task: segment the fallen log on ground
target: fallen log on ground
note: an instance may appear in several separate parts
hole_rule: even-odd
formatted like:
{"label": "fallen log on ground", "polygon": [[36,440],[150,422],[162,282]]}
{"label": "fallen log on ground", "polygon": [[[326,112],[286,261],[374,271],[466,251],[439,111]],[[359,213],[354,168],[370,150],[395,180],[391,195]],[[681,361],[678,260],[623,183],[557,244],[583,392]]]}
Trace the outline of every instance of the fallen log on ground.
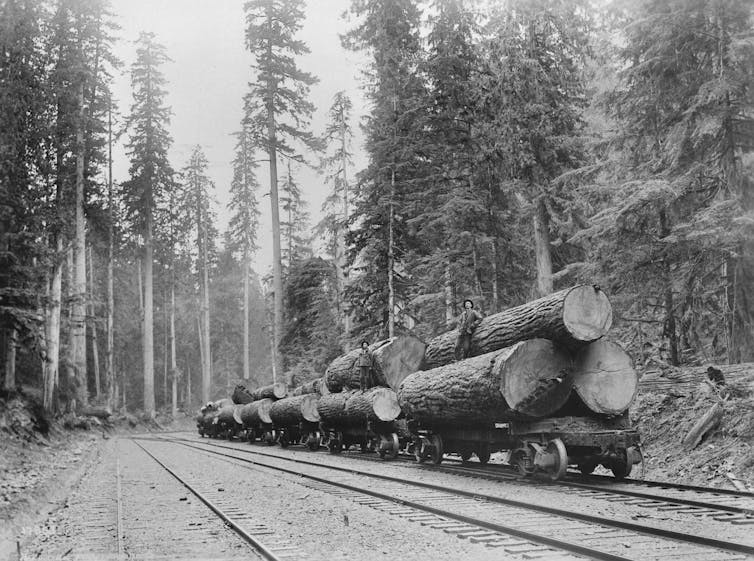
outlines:
{"label": "fallen log on ground", "polygon": [[575,352],[574,363],[573,388],[583,403],[593,412],[608,415],[617,415],[626,411],[636,397],[638,386],[638,374],[634,368],[632,357],[619,344],[601,339],[584,347]]}
{"label": "fallen log on ground", "polygon": [[330,426],[364,426],[367,421],[378,422],[389,422],[395,420],[401,413],[396,393],[391,388],[376,387],[363,391],[359,390],[336,393],[321,397],[317,408],[321,419],[324,424]]}
{"label": "fallen log on ground", "polygon": [[[390,387],[396,390],[404,378],[421,367],[424,358],[425,344],[416,337],[408,335],[380,341],[368,346],[373,355],[374,363],[373,374],[373,385],[377,386]],[[354,389],[359,389],[360,379],[360,373],[356,363],[361,349],[354,349],[348,353],[335,359],[327,368],[324,378],[326,387],[331,393]]]}
{"label": "fallen log on ground", "polygon": [[291,392],[291,396],[296,396],[308,394],[321,394],[320,388],[323,383],[323,376],[310,381],[295,388]]}
{"label": "fallen log on ground", "polygon": [[544,417],[561,408],[568,398],[572,376],[569,355],[549,340],[532,339],[510,347],[429,370],[415,372],[404,380],[398,393],[399,402],[407,417],[424,425],[482,426],[497,421]]}
{"label": "fallen log on ground", "polygon": [[272,422],[269,412],[274,400],[266,397],[265,399],[259,400],[246,404],[242,405],[239,413],[244,426],[247,428],[252,428],[257,426],[260,424],[271,424]]}
{"label": "fallen log on ground", "polygon": [[269,416],[273,424],[279,427],[291,426],[295,426],[305,421],[314,423],[319,422],[320,418],[317,409],[317,403],[319,400],[319,396],[314,394],[303,394],[305,395],[294,396],[281,399],[272,403],[269,412]]}
{"label": "fallen log on ground", "polygon": [[95,417],[99,419],[106,420],[112,415],[112,411],[107,407],[86,406],[82,408],[77,411],[77,414],[83,417]]}
{"label": "fallen log on ground", "polygon": [[[569,347],[582,345],[599,339],[608,332],[612,323],[612,309],[607,296],[597,287],[589,285],[579,285],[489,316],[483,319],[472,336],[470,356],[476,356],[508,347],[518,342],[536,338],[550,339]],[[437,336],[428,342],[425,354],[424,368],[433,368],[452,363],[455,359],[455,346],[458,332],[454,330]]]}
{"label": "fallen log on ground", "polygon": [[683,447],[687,452],[697,447],[704,437],[709,433],[718,427],[722,419],[724,411],[722,404],[718,402],[713,405],[702,418],[698,420],[685,436],[682,442]]}
{"label": "fallen log on ground", "polygon": [[285,383],[281,382],[276,382],[276,383],[260,387],[250,392],[253,401],[258,401],[264,399],[281,399],[287,396],[287,389]]}

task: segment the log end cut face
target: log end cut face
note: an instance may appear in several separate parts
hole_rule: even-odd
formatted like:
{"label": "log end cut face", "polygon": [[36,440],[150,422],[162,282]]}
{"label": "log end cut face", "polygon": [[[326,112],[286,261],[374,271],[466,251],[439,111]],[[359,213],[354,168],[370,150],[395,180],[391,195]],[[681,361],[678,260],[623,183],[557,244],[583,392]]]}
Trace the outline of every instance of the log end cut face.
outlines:
{"label": "log end cut face", "polygon": [[543,339],[532,339],[514,345],[496,360],[495,370],[498,371],[501,391],[510,408],[518,413],[531,417],[537,418],[550,415],[562,407],[568,399],[572,385],[572,361],[568,353],[549,340]]}
{"label": "log end cut face", "polygon": [[285,383],[281,382],[275,382],[272,387],[272,392],[275,398],[282,399],[286,397],[287,393],[287,388]]}
{"label": "log end cut face", "polygon": [[320,422],[320,416],[317,407],[319,400],[319,394],[304,394],[300,407],[303,418],[307,421],[312,422]]}
{"label": "log end cut face", "polygon": [[396,392],[388,388],[373,388],[372,406],[375,415],[379,420],[387,422],[392,421],[400,415],[401,410]]}
{"label": "log end cut face", "polygon": [[576,356],[574,364],[574,389],[587,407],[595,412],[610,415],[616,415],[625,411],[633,401],[638,389],[638,376],[630,356],[621,346],[613,342],[600,340],[580,349]]}
{"label": "log end cut face", "polygon": [[378,382],[386,384],[394,390],[397,391],[402,381],[411,374],[419,370],[424,359],[426,344],[416,337],[408,335],[393,338],[384,343],[374,351],[375,362],[381,378]]}
{"label": "log end cut face", "polygon": [[570,334],[575,340],[587,342],[596,341],[608,332],[612,324],[612,310],[610,302],[605,293],[598,287],[590,285],[580,285],[570,290],[565,298],[563,308],[563,323]]}

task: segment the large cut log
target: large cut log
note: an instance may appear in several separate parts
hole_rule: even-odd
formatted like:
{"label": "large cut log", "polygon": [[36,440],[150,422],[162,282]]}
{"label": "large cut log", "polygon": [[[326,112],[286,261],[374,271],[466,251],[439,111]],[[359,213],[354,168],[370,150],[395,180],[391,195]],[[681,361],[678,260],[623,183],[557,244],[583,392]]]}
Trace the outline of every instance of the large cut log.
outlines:
{"label": "large cut log", "polygon": [[287,396],[287,389],[285,383],[281,382],[276,382],[276,383],[258,388],[252,391],[251,392],[252,401],[256,401],[264,399],[281,399]]}
{"label": "large cut log", "polygon": [[251,394],[246,388],[245,386],[239,384],[235,386],[233,393],[231,397],[233,403],[238,404],[244,404],[252,402],[254,400]]}
{"label": "large cut log", "polygon": [[291,392],[291,396],[296,396],[308,394],[319,394],[321,385],[323,382],[323,378],[321,377],[310,381],[295,388]]}
{"label": "large cut log", "polygon": [[568,398],[572,374],[569,355],[549,340],[535,339],[515,344],[511,347],[429,370],[415,372],[404,380],[398,393],[399,403],[408,418],[427,426],[485,426],[493,422],[546,416],[561,408]]}
{"label": "large cut log", "polygon": [[236,422],[236,417],[234,414],[235,410],[235,405],[227,405],[219,409],[217,416],[217,423],[222,426],[228,427],[233,426]]}
{"label": "large cut log", "polygon": [[378,422],[387,422],[395,420],[401,413],[397,395],[392,389],[383,387],[376,387],[363,391],[349,391],[330,394],[320,398],[317,408],[322,422],[329,426],[364,426],[367,421]]}
{"label": "large cut log", "polygon": [[626,411],[636,397],[639,380],[630,355],[618,344],[605,340],[599,340],[580,349],[576,352],[574,360],[573,388],[583,403],[593,412],[608,415],[617,415]]}
{"label": "large cut log", "polygon": [[[424,358],[425,344],[417,338],[412,336],[400,336],[378,342],[370,345],[369,349],[373,354],[374,363],[373,374],[373,385],[378,386],[389,386],[395,390],[400,386],[400,382],[407,376],[420,368]],[[328,392],[340,392],[346,390],[359,388],[360,382],[360,373],[356,363],[361,349],[355,349],[336,359],[328,366],[324,377]]]}
{"label": "large cut log", "polygon": [[270,418],[277,427],[296,426],[305,421],[316,422],[320,420],[317,410],[317,404],[319,397],[313,394],[304,394],[304,395],[288,397],[274,402],[270,408],[269,413]]}
{"label": "large cut log", "polygon": [[[472,336],[470,356],[476,356],[508,347],[518,342],[536,338],[542,338],[554,340],[566,346],[577,346],[597,340],[608,332],[612,323],[612,310],[608,298],[597,286],[579,285],[544,297],[484,318]],[[424,368],[433,368],[449,364],[455,360],[454,350],[458,331],[453,330],[431,339],[426,347]]]}
{"label": "large cut log", "polygon": [[244,427],[248,428],[252,428],[262,424],[271,424],[272,422],[269,412],[274,400],[268,398],[267,398],[242,405],[240,411],[240,416],[243,422]]}

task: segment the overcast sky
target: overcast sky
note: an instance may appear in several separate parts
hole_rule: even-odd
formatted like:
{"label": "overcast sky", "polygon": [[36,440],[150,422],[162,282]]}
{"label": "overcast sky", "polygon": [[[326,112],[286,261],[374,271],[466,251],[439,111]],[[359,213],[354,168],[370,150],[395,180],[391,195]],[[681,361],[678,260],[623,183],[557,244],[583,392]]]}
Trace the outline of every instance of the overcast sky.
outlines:
{"label": "overcast sky", "polygon": [[[112,0],[118,24],[122,27],[116,53],[124,63],[123,74],[115,79],[114,93],[120,104],[121,113],[127,114],[132,103],[129,68],[135,58],[135,41],[141,31],[154,32],[172,60],[163,69],[168,85],[167,103],[173,112],[170,128],[174,141],[170,154],[172,166],[180,170],[186,163],[194,145],[201,144],[209,161],[208,175],[215,182],[219,229],[224,232],[228,218],[226,207],[232,172],[231,162],[234,156],[234,132],[239,129],[243,97],[253,76],[250,68],[251,56],[244,48],[244,0]],[[317,76],[321,82],[312,88],[311,100],[316,107],[312,129],[317,134],[321,134],[327,122],[326,115],[336,91],[346,90],[354,102],[354,130],[358,136],[354,147],[357,153],[357,167],[363,163],[357,120],[365,110],[359,83],[359,74],[363,60],[362,56],[342,49],[338,35],[349,27],[340,15],[348,8],[349,0],[310,0],[306,7],[307,19],[299,36],[310,48],[311,54],[298,61],[301,68]],[[262,221],[259,231],[259,249],[254,268],[263,275],[271,268],[272,258],[269,185],[266,163],[260,167]],[[313,171],[303,168],[294,172],[304,192],[314,223],[318,220],[320,207],[327,191],[322,178]],[[127,180],[128,160],[122,145],[114,152],[114,180]]]}

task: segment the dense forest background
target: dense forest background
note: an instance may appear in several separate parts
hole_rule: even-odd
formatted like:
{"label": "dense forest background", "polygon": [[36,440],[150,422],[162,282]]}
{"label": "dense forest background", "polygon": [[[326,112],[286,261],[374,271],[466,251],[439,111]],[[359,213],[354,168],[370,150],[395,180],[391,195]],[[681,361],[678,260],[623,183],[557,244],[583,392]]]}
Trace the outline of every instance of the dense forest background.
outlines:
{"label": "dense forest background", "polygon": [[[754,361],[754,4],[747,0],[647,0],[604,2],[573,0],[430,0],[353,0],[343,23],[343,45],[368,57],[363,79],[369,114],[357,115],[344,92],[333,92],[326,130],[312,132],[309,88],[318,80],[298,63],[309,47],[295,37],[305,14],[296,0],[248,0],[238,14],[248,25],[244,43],[254,59],[233,155],[229,228],[218,232],[213,188],[201,145],[186,162],[169,162],[170,116],[162,67],[170,58],[155,35],[141,34],[135,61],[120,61],[112,54],[119,30],[107,0],[0,0],[0,366],[6,390],[22,384],[40,389],[48,410],[78,409],[92,403],[143,410],[190,408],[226,393],[240,379],[253,386],[279,379],[295,385],[322,374],[329,361],[364,338],[371,340],[411,332],[424,339],[447,329],[465,297],[486,315],[577,283],[599,284],[613,300],[616,340],[630,350],[638,366]],[[319,224],[311,224],[306,191],[294,172],[301,165],[316,166],[330,192]],[[275,244],[272,271],[252,271],[260,214],[272,212]],[[127,140],[129,180],[112,182],[112,138]],[[128,106],[115,106],[110,95],[113,75],[129,72],[134,96]],[[360,170],[353,165],[355,127],[363,127],[368,164]],[[259,165],[269,166],[269,191],[258,182]]]}

